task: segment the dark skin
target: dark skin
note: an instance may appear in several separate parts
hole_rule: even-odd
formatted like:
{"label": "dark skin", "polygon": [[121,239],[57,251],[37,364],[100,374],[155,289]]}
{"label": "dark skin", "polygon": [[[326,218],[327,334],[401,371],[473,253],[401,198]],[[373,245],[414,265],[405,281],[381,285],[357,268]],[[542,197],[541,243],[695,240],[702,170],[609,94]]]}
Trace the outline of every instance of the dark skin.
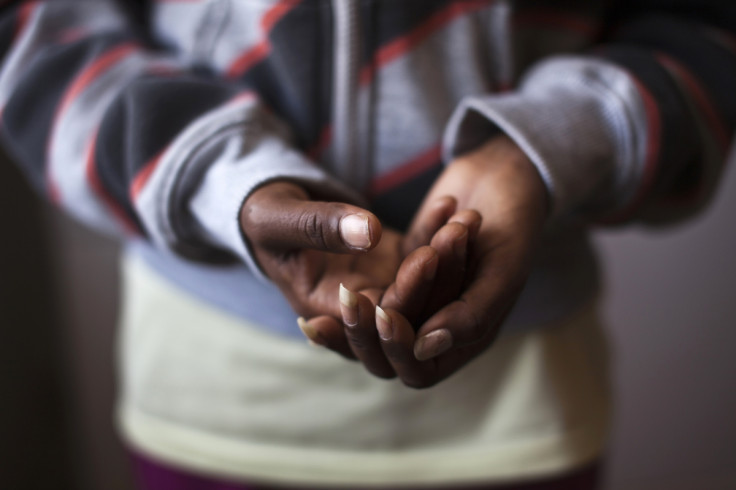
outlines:
{"label": "dark skin", "polygon": [[[367,211],[350,205],[309,201],[309,196],[295,184],[279,182],[264,186],[250,196],[241,210],[242,228],[262,268],[299,313],[311,319],[301,328],[313,342],[360,361],[373,375],[386,378],[397,377],[408,386],[424,389],[445,379],[491,345],[501,323],[516,300],[527,277],[534,250],[547,215],[547,191],[537,171],[526,155],[508,137],[500,136],[451,162],[432,188],[406,236],[381,228],[378,219]],[[347,215],[365,216],[367,240],[357,242],[370,245],[361,249],[349,245],[340,231],[340,222]]]}

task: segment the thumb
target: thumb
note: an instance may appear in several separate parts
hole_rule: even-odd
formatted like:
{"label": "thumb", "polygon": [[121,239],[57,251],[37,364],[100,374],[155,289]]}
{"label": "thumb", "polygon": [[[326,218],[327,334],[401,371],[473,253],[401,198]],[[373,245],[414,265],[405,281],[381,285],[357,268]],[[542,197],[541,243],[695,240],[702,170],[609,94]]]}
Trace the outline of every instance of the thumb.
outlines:
{"label": "thumb", "polygon": [[375,215],[359,207],[343,203],[312,201],[304,189],[295,184],[286,182],[275,182],[259,188],[246,199],[240,211],[240,222],[243,233],[253,245],[274,250],[286,251],[298,249],[312,249],[336,253],[352,253],[368,251],[377,245],[381,236],[381,223]]}

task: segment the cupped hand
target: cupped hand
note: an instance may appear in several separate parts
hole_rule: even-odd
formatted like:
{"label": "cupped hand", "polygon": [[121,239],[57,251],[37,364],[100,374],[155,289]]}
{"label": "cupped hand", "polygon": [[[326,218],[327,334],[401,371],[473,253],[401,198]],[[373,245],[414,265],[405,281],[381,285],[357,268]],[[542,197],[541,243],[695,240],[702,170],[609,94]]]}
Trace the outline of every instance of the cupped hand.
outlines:
{"label": "cupped hand", "polygon": [[[458,158],[449,165],[430,191],[426,202],[430,203],[439,196],[453,196],[460,209],[476,209],[483,218],[478,234],[469,250],[467,265],[460,294],[421,324],[413,324],[405,315],[400,304],[383,302],[376,320],[379,331],[391,332],[391,336],[381,335],[383,349],[390,365],[408,385],[419,387],[431,386],[452,374],[490,346],[497,335],[502,321],[511,309],[525,283],[536,246],[547,216],[548,198],[546,188],[536,168],[520,148],[508,137],[498,136],[476,150]],[[431,209],[424,205],[418,213],[403,245],[410,248],[426,241],[431,233]],[[419,291],[412,301],[423,301]],[[433,286],[440,289],[444,286],[439,283]]]}
{"label": "cupped hand", "polygon": [[[371,355],[356,355],[371,373],[397,375],[408,386],[419,388],[429,387],[451,375],[490,346],[524,285],[535,248],[547,214],[547,191],[535,167],[523,152],[506,136],[498,136],[476,150],[452,161],[432,188],[415,218],[408,234],[400,243],[407,260],[401,264],[394,281],[377,303],[356,290],[341,289],[340,297],[345,334],[349,339],[358,336],[360,342],[349,342],[355,352],[368,351]],[[325,338],[341,338],[332,318],[321,317],[309,321]],[[425,254],[428,265],[433,252],[437,265],[417,269],[415,261],[408,260],[419,254]],[[442,214],[437,212],[442,202],[452,202],[444,209],[461,209],[443,225]]]}

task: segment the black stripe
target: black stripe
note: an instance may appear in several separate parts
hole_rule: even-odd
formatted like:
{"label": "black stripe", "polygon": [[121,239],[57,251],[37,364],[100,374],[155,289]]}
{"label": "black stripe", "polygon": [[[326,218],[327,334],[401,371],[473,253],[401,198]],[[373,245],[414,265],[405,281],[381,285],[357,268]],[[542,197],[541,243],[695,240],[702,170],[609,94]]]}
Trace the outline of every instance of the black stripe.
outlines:
{"label": "black stripe", "polygon": [[615,42],[628,43],[660,51],[672,57],[687,67],[704,86],[705,91],[712,99],[714,108],[731,131],[736,127],[736,56],[725,48],[708,38],[697,25],[674,18],[644,17],[626,24],[618,33]]}
{"label": "black stripe", "polygon": [[126,40],[126,36],[116,33],[83,39],[72,43],[50,47],[35,57],[20,80],[2,114],[2,119],[6,147],[23,169],[34,186],[42,193],[46,188],[45,183],[46,153],[52,124],[62,99],[74,79],[83,68],[114,46]]}
{"label": "black stripe", "polygon": [[133,82],[111,106],[104,117],[98,133],[95,157],[97,172],[105,189],[126,211],[132,219],[136,219],[132,205],[129,201],[129,192],[131,183],[141,169],[163,151],[177,135],[181,133],[187,125],[208,111],[220,106],[235,94],[235,88],[223,82],[189,76],[179,76],[175,78],[144,76]]}
{"label": "black stripe", "polygon": [[322,127],[329,121],[330,109],[330,91],[324,88],[330,86],[332,53],[330,43],[325,41],[325,34],[320,30],[326,25],[331,23],[329,4],[324,2],[310,3],[302,2],[281,19],[274,27],[269,36],[272,47],[271,54],[243,74],[242,81],[251,88],[294,130],[298,145],[305,149],[319,138]]}
{"label": "black stripe", "polygon": [[4,59],[14,40],[18,23],[17,15],[17,11],[9,11],[5,12],[3,8],[2,18],[0,16],[0,59]]}
{"label": "black stripe", "polygon": [[373,53],[385,45],[405,35],[418,27],[436,13],[446,8],[454,2],[446,0],[406,0],[399,2],[392,0],[377,0],[364,2],[362,23],[367,31],[372,42],[364,46],[364,62],[373,58]]}
{"label": "black stripe", "polygon": [[434,182],[444,169],[443,165],[438,161],[436,165],[430,168],[414,178],[383,193],[374,197],[371,201],[371,211],[375,213],[384,225],[399,231],[406,231],[421,204]]}
{"label": "black stripe", "polygon": [[[672,192],[674,187],[683,187],[682,178],[687,172],[688,180],[698,176],[693,173],[692,163],[699,161],[701,149],[697,124],[682,93],[670,74],[660,65],[651,51],[627,46],[608,46],[599,52],[606,58],[622,66],[634,75],[651,93],[659,110],[661,127],[660,139],[657,143],[659,150],[657,173],[650,195],[651,197]],[[688,184],[696,187],[699,181],[696,179]]]}
{"label": "black stripe", "polygon": [[600,17],[605,10],[609,0],[554,0],[554,3],[549,0],[516,0],[513,2],[515,12],[522,12],[526,10],[531,10],[535,11],[544,10],[549,10],[557,13],[587,16],[594,18]]}
{"label": "black stripe", "polygon": [[620,23],[640,15],[653,14],[660,16],[674,16],[691,21],[701,22],[734,32],[736,32],[736,3],[731,0],[620,0],[610,1],[611,7],[609,18],[612,24]]}

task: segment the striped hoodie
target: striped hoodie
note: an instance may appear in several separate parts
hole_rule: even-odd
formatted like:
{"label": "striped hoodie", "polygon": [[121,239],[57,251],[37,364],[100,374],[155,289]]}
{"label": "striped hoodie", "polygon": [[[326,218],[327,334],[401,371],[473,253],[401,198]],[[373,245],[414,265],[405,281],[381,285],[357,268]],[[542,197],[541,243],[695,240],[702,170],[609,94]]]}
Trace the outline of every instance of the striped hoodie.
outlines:
{"label": "striped hoodie", "polygon": [[[261,299],[279,302],[277,290],[258,285],[261,274],[237,226],[238,208],[253,189],[272,179],[288,178],[334,198],[368,204],[386,224],[403,230],[445,162],[503,130],[529,154],[550,191],[553,212],[545,246],[511,323],[536,323],[564,314],[595,290],[594,262],[582,224],[645,220],[657,224],[688,216],[706,204],[718,180],[736,122],[736,4],[716,1],[466,0],[72,0],[4,1],[0,1],[0,104],[3,145],[31,183],[52,202],[94,227],[128,237],[160,272],[212,302],[281,331],[297,334],[292,312],[261,318],[232,291],[231,282],[251,285]],[[201,267],[197,263],[233,263],[227,268]]]}

